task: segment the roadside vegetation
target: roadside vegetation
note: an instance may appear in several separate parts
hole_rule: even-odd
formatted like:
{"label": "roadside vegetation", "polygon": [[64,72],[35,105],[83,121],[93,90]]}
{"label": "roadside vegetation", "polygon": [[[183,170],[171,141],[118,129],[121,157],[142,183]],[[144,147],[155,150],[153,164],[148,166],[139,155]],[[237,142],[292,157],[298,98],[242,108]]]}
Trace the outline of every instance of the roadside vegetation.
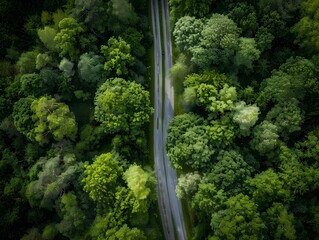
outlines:
{"label": "roadside vegetation", "polygon": [[175,63],[171,71],[179,106],[175,116],[170,123],[167,142],[167,151],[173,167],[180,172],[176,189],[177,196],[187,205],[188,213],[191,239],[318,239],[319,233],[319,184],[319,164],[318,160],[319,142],[319,108],[318,104],[319,92],[318,58],[319,50],[318,40],[319,36],[318,27],[319,0],[272,1],[256,0],[257,1],[170,0],[171,12],[171,26],[176,48]]}
{"label": "roadside vegetation", "polygon": [[150,24],[148,20],[148,2],[143,0],[95,0],[15,1],[1,0],[0,5],[1,20],[0,73],[0,199],[1,204],[0,235],[6,239],[40,240],[59,239],[137,239],[163,239],[158,209],[155,177],[149,157],[149,126],[153,110],[150,99],[150,87],[149,56],[152,43]]}

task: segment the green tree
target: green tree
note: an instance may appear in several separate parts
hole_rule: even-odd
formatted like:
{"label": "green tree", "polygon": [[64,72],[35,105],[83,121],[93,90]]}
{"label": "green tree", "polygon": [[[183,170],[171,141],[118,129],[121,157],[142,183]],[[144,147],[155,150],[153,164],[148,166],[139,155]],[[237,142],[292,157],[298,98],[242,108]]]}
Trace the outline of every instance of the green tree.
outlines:
{"label": "green tree", "polygon": [[297,239],[295,226],[295,220],[293,214],[288,212],[287,208],[283,205],[279,203],[274,203],[271,208],[268,209],[266,214],[265,215],[264,220],[266,224],[267,222],[267,228],[271,238],[277,240],[283,239],[287,239],[292,240]]}
{"label": "green tree", "polygon": [[207,22],[203,28],[201,40],[200,44],[190,49],[192,54],[192,58],[191,61],[203,69],[207,69],[212,65],[225,64],[229,63],[232,59],[238,47],[239,41],[239,36],[240,30],[233,21],[226,16],[219,14],[213,14],[211,18]]}
{"label": "green tree", "polygon": [[251,146],[259,152],[260,154],[265,155],[274,151],[275,149],[279,144],[279,142],[278,127],[270,122],[265,120],[259,125],[254,128],[253,133],[253,138],[251,141]]}
{"label": "green tree", "polygon": [[118,186],[118,180],[123,172],[123,168],[119,163],[116,156],[114,156],[110,153],[107,153],[99,155],[92,164],[88,165],[88,164],[84,165],[85,170],[84,171],[85,176],[82,181],[83,181],[85,185],[83,190],[88,193],[90,197],[95,201],[105,204],[112,202],[114,197],[116,186]]}
{"label": "green tree", "polygon": [[168,131],[167,142],[167,147],[168,149],[175,146],[177,144],[181,142],[181,136],[189,129],[196,126],[201,125],[204,123],[204,119],[198,115],[197,115],[193,113],[186,113],[184,114],[178,115],[174,117],[171,121],[169,125]]}
{"label": "green tree", "polygon": [[150,175],[151,174],[145,171],[139,166],[135,164],[133,164],[123,173],[123,178],[127,183],[128,188],[131,189],[134,194],[135,198],[139,200],[143,200],[147,199],[151,191],[152,187],[152,183],[156,183],[154,177]]}
{"label": "green tree", "polygon": [[74,5],[72,9],[72,16],[79,20],[87,25],[90,30],[91,28],[94,32],[101,33],[99,34],[104,33],[107,29],[108,25],[104,23],[107,22],[110,17],[111,8],[111,4],[110,1],[96,0],[89,1],[83,0],[75,0]]}
{"label": "green tree", "polygon": [[57,31],[53,28],[49,26],[46,26],[42,29],[38,29],[37,34],[38,32],[38,36],[41,41],[48,50],[55,51],[56,49],[56,44],[55,40],[54,40],[57,33]]}
{"label": "green tree", "polygon": [[193,169],[202,169],[206,168],[212,164],[212,156],[214,152],[212,147],[209,142],[209,137],[205,128],[205,126],[196,126],[187,129],[187,130],[184,134],[180,136],[180,141],[174,146],[168,149],[167,154],[171,162],[171,165],[176,169],[181,169],[189,167]]}
{"label": "green tree", "polygon": [[250,128],[254,126],[258,119],[259,112],[259,108],[255,105],[246,105],[246,103],[242,101],[235,105],[233,119],[234,122],[238,124],[240,129],[240,133],[244,135],[249,135],[250,131]]}
{"label": "green tree", "polygon": [[17,64],[19,71],[22,74],[28,73],[32,73],[36,71],[36,60],[38,53],[36,50],[32,50],[34,51],[30,51],[22,53],[18,60],[16,64]]}
{"label": "green tree", "polygon": [[178,177],[178,182],[176,186],[176,193],[179,199],[192,199],[192,198],[197,191],[198,189],[198,184],[199,184],[201,179],[201,175],[197,172],[192,172],[184,174],[183,174]]}
{"label": "green tree", "polygon": [[213,0],[202,0],[198,1],[194,0],[188,0],[184,1],[180,0],[170,0],[169,2],[172,9],[171,15],[173,16],[173,20],[177,21],[176,20],[186,15],[192,16],[203,17],[207,14],[208,14],[210,7],[211,3],[215,1]]}
{"label": "green tree", "polygon": [[212,169],[206,178],[209,183],[213,183],[218,189],[222,189],[225,193],[225,195],[235,195],[240,193],[244,191],[246,187],[246,180],[250,179],[252,169],[244,160],[242,155],[236,151],[231,150],[229,151],[220,151],[217,158],[217,162],[212,168]]}
{"label": "green tree", "polygon": [[63,73],[64,76],[67,77],[72,77],[74,75],[75,71],[73,70],[74,64],[74,63],[65,58],[64,58],[60,61],[59,68]]}
{"label": "green tree", "polygon": [[128,74],[128,67],[132,65],[134,61],[134,57],[131,54],[131,48],[129,44],[127,44],[120,36],[117,40],[115,37],[111,37],[108,41],[108,45],[107,46],[103,45],[101,47],[101,52],[105,57],[106,62],[104,64],[104,68],[109,74],[115,73],[117,76],[126,75]]}
{"label": "green tree", "polygon": [[239,43],[238,48],[239,48],[237,52],[236,53],[234,61],[237,66],[239,67],[243,67],[243,66],[249,69],[252,69],[252,63],[257,60],[258,60],[261,52],[257,48],[256,44],[255,39],[251,38],[239,38]]}
{"label": "green tree", "polygon": [[216,240],[221,239],[236,239],[241,240],[248,239],[255,240],[263,238],[263,233],[265,229],[265,225],[262,220],[257,210],[257,205],[253,202],[246,195],[240,194],[235,196],[231,197],[225,202],[226,208],[217,212],[212,214],[211,226],[212,226],[214,234],[212,239]]}
{"label": "green tree", "polygon": [[175,25],[174,29],[173,34],[174,35],[176,44],[181,51],[189,51],[191,47],[195,47],[196,46],[200,43],[201,35],[204,25],[203,21],[201,19],[197,19],[194,17],[186,16],[179,18]]}
{"label": "green tree", "polygon": [[97,84],[103,82],[105,77],[103,65],[104,61],[103,57],[95,54],[92,52],[88,53],[85,53],[80,56],[80,59],[78,63],[78,70],[79,76],[84,82],[90,86],[96,87]]}
{"label": "green tree", "polygon": [[59,22],[59,31],[54,38],[60,57],[68,57],[72,61],[77,60],[80,54],[81,50],[85,48],[94,41],[94,39],[90,39],[90,35],[85,34],[85,28],[73,18],[65,18]]}
{"label": "green tree", "polygon": [[295,132],[301,130],[301,125],[303,122],[304,117],[301,110],[298,106],[298,102],[296,99],[292,98],[291,100],[283,102],[281,102],[274,106],[267,114],[266,118],[268,121],[272,121],[276,125],[278,129],[278,133],[286,139],[288,139],[290,133]]}
{"label": "green tree", "polygon": [[153,110],[150,105],[149,92],[143,89],[141,85],[134,82],[128,82],[120,78],[108,79],[97,91],[95,99],[95,119],[101,123],[104,130],[108,133],[120,132],[121,131],[127,132],[130,130],[138,130],[146,123],[150,121],[150,116]]}
{"label": "green tree", "polygon": [[192,206],[195,210],[199,210],[204,213],[204,216],[207,216],[219,211],[224,208],[224,204],[227,198],[223,190],[217,189],[215,185],[212,183],[208,183],[205,178],[201,181],[198,186],[198,190],[195,194],[192,200]]}
{"label": "green tree", "polygon": [[34,139],[41,144],[48,143],[50,134],[52,135],[54,139],[58,141],[63,139],[65,137],[74,141],[77,133],[77,124],[75,120],[74,113],[70,112],[69,108],[66,104],[62,103],[58,103],[55,99],[46,97],[42,97],[39,99],[35,99],[31,105],[31,109],[34,113],[32,119],[35,124],[35,128],[33,129]]}
{"label": "green tree", "polygon": [[248,180],[247,184],[249,189],[252,196],[252,200],[261,208],[266,209],[270,207],[273,202],[278,202],[289,203],[293,197],[291,192],[285,188],[285,182],[281,178],[279,174],[272,169],[267,169],[269,170],[264,171],[259,174],[255,175],[252,179]]}
{"label": "green tree", "polygon": [[32,119],[33,111],[31,110],[31,106],[33,102],[35,99],[32,97],[29,97],[25,98],[21,98],[14,104],[13,111],[12,115],[13,115],[14,124],[17,130],[21,133],[28,137],[30,139],[32,139],[32,131],[34,127],[34,123]]}
{"label": "green tree", "polygon": [[63,156],[58,155],[51,158],[42,158],[31,168],[29,172],[29,176],[31,181],[28,185],[26,191],[26,196],[28,199],[31,206],[38,206],[50,209],[54,208],[54,203],[65,190],[68,189],[75,180],[77,175],[82,169],[82,165],[76,162],[74,154],[66,154]]}
{"label": "green tree", "polygon": [[75,196],[73,192],[68,192],[61,197],[61,204],[60,204],[62,216],[63,216],[61,222],[57,224],[57,228],[60,233],[64,236],[69,238],[73,238],[75,236],[80,236],[81,232],[85,229],[85,222],[86,218],[85,214],[81,208],[80,209],[79,204],[76,195]]}
{"label": "green tree", "polygon": [[319,21],[317,15],[318,17],[319,9],[319,1],[317,0],[306,0],[302,2],[302,17],[298,23],[292,28],[292,31],[297,35],[296,42],[300,44],[301,47],[305,48],[310,51],[315,50],[313,51],[318,51],[319,49],[319,31],[317,26],[318,26]]}

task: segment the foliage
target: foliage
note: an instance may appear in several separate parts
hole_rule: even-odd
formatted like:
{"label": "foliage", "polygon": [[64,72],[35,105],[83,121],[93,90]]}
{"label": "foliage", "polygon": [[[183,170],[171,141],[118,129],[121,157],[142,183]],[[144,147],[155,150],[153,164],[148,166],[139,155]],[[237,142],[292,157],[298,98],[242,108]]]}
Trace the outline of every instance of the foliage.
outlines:
{"label": "foliage", "polygon": [[211,224],[214,234],[212,239],[256,239],[254,240],[260,239],[265,229],[265,225],[259,215],[257,211],[257,205],[251,201],[248,197],[242,194],[240,194],[230,198],[225,202],[226,208],[213,214]]}
{"label": "foliage", "polygon": [[150,120],[150,116],[153,110],[150,106],[149,92],[143,89],[141,85],[134,82],[128,82],[120,78],[116,78],[114,79],[108,79],[97,91],[95,99],[95,119],[101,123],[104,130],[108,133],[120,132],[122,131],[127,132],[131,130],[137,130]]}
{"label": "foliage", "polygon": [[233,121],[239,125],[240,131],[243,135],[245,135],[249,134],[249,131],[252,126],[254,126],[258,119],[259,112],[259,108],[255,105],[246,105],[246,103],[242,101],[238,103],[237,103],[234,109]]}
{"label": "foliage", "polygon": [[[77,174],[81,167],[81,164],[77,163],[74,154],[67,154],[63,156],[58,155],[51,158],[42,158],[30,169],[29,174],[31,182],[27,185],[26,196],[28,199],[31,206],[39,206],[50,209],[54,207],[54,203],[65,190],[69,188],[71,184],[75,179]],[[41,169],[40,171],[37,169]]]}
{"label": "foliage", "polygon": [[178,197],[178,198],[183,199],[183,198],[187,199],[191,199],[196,192],[197,192],[198,186],[199,183],[201,179],[201,175],[197,172],[191,172],[182,175],[178,177],[178,182],[176,186],[176,190],[175,190]]}
{"label": "foliage", "polygon": [[175,38],[176,44],[180,50],[185,51],[189,51],[191,47],[198,45],[201,39],[201,33],[204,26],[203,21],[200,19],[196,19],[195,17],[185,16],[180,18],[179,18],[175,25],[174,29],[173,34]]}
{"label": "foliage", "polygon": [[116,156],[114,156],[110,153],[106,153],[100,155],[95,159],[93,163],[89,165],[87,164],[84,165],[85,171],[84,170],[85,176],[82,181],[85,182],[84,191],[88,192],[90,197],[95,201],[103,203],[113,202],[114,194],[116,188],[118,179],[123,173],[123,169],[116,158]]}
{"label": "foliage", "polygon": [[297,42],[303,47],[311,51],[311,50],[318,51],[319,47],[319,40],[318,38],[319,34],[317,26],[318,26],[318,10],[319,2],[317,1],[306,0],[302,2],[302,17],[298,23],[293,27],[292,31],[297,34],[296,42]]}
{"label": "foliage", "polygon": [[252,169],[244,160],[240,153],[233,150],[229,151],[220,151],[217,159],[217,163],[213,167],[209,174],[208,174],[206,178],[208,182],[212,183],[219,189],[223,190],[226,195],[235,195],[245,191],[245,181],[249,179],[251,174]]}
{"label": "foliage", "polygon": [[208,20],[203,29],[200,44],[192,48],[191,47],[192,58],[192,62],[204,69],[208,68],[212,65],[229,63],[229,59],[233,59],[232,58],[238,46],[239,36],[240,29],[236,25],[233,21],[226,16],[219,14],[213,14],[209,20]]}
{"label": "foliage", "polygon": [[180,141],[174,146],[168,149],[167,154],[171,162],[172,166],[176,169],[182,169],[186,167],[190,167],[193,169],[203,169],[211,165],[212,161],[211,161],[214,151],[212,147],[209,142],[209,136],[206,131],[205,126],[196,126],[187,129],[185,133],[180,136]]}
{"label": "foliage", "polygon": [[33,101],[31,105],[31,109],[33,112],[32,119],[35,125],[35,127],[32,132],[34,135],[34,139],[41,144],[48,143],[49,139],[49,134],[51,134],[55,140],[59,141],[65,137],[74,140],[77,132],[77,126],[74,115],[69,109],[67,105],[63,103],[59,103],[53,98],[42,97]]}
{"label": "foliage", "polygon": [[256,126],[253,131],[253,138],[251,142],[252,147],[258,151],[259,153],[263,155],[270,152],[274,151],[274,149],[278,146],[279,142],[278,127],[270,122],[268,121],[263,121],[260,125]]}
{"label": "foliage", "polygon": [[101,49],[101,53],[104,55],[105,59],[104,68],[108,73],[109,75],[114,72],[117,76],[126,75],[128,74],[128,67],[132,65],[134,60],[133,56],[131,54],[131,48],[129,44],[128,44],[120,37],[117,39],[113,37],[111,37],[108,41],[108,45],[102,45]]}

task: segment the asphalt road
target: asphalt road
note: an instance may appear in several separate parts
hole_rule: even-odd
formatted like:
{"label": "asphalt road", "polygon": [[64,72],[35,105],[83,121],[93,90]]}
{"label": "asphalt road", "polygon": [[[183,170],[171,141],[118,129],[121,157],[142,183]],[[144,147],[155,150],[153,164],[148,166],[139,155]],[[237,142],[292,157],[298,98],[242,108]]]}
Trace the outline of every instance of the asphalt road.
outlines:
{"label": "asphalt road", "polygon": [[[170,34],[168,0],[151,0],[152,16],[152,24],[154,40],[154,99],[154,152],[155,170],[157,179],[158,201],[165,237],[168,240],[182,240],[186,239],[184,223],[181,203],[177,197],[175,191],[177,180],[176,171],[170,167],[170,163],[166,153],[166,143],[167,131],[170,119],[174,116],[174,90],[169,77],[169,71],[172,66],[172,52]],[[159,10],[162,14],[162,23],[160,23],[160,17]],[[163,44],[161,40],[161,30],[164,39]]]}

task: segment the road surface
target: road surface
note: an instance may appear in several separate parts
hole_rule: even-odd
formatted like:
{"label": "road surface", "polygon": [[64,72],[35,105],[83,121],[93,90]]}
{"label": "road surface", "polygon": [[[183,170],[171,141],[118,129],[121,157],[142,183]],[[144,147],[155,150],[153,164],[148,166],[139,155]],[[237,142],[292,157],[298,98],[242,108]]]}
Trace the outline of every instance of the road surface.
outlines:
{"label": "road surface", "polygon": [[[174,90],[169,77],[169,71],[172,66],[172,56],[169,21],[169,13],[168,0],[151,0],[152,18],[152,25],[154,40],[154,126],[154,154],[155,170],[157,179],[158,201],[162,223],[166,240],[182,240],[186,239],[184,223],[181,203],[177,197],[175,191],[177,180],[176,171],[170,167],[170,163],[166,153],[166,143],[167,131],[170,119],[174,116]],[[161,10],[162,20],[160,24],[160,12]],[[161,32],[162,30],[163,44],[161,38]]]}

